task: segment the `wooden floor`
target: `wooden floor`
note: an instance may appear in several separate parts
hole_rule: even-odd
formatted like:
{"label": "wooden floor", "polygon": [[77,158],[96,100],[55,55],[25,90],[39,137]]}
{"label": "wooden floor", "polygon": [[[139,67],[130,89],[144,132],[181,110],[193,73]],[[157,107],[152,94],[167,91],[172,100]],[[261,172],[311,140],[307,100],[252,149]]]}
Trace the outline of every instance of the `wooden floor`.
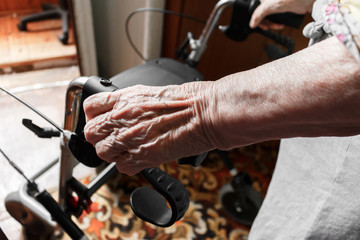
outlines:
{"label": "wooden floor", "polygon": [[[69,33],[69,45],[64,45],[57,39],[61,34],[61,20],[57,19],[34,22],[27,25],[28,31],[22,32],[18,30],[17,25],[22,17],[33,13],[33,11],[27,11],[21,14],[11,13],[0,13],[0,86],[10,89],[22,98],[61,125],[64,118],[64,108],[66,87],[69,81],[80,76],[77,64],[76,50],[73,33],[71,27]],[[8,96],[0,92],[0,148],[24,170],[29,177],[59,155],[59,139],[45,140],[38,138],[21,125],[21,119],[29,117],[44,126],[48,125],[26,108]],[[9,239],[23,239],[21,225],[12,218],[7,212],[4,205],[5,198],[9,193],[17,190],[24,181],[6,161],[4,157],[0,155],[0,176],[4,179],[0,183],[0,226]],[[48,183],[52,186],[56,186],[58,179],[58,167],[55,167],[43,183]]]}
{"label": "wooden floor", "polygon": [[[40,169],[59,156],[60,144],[58,138],[48,139],[40,139],[22,125],[22,118],[27,118],[32,119],[35,124],[44,127],[50,127],[50,125],[23,105],[7,95],[0,92],[0,147],[16,164],[20,166],[27,176],[32,176]],[[6,74],[0,75],[0,86],[5,87],[30,104],[61,126],[64,119],[65,101],[65,95],[68,82],[80,76],[78,66],[68,66],[70,67],[55,68],[19,73]],[[22,240],[23,238],[21,225],[9,215],[5,208],[5,197],[12,192],[17,191],[24,180],[10,165],[2,155],[0,155],[0,174],[1,178],[0,185],[0,226],[3,230],[9,239]],[[43,187],[53,188],[58,186],[59,166],[57,165],[42,178],[38,182]]]}
{"label": "wooden floor", "polygon": [[51,66],[55,64],[60,64],[64,65],[70,62],[76,62],[76,48],[74,42],[73,32],[69,31],[69,45],[64,45],[57,39],[61,34],[61,20],[59,19],[48,20],[30,23],[28,25],[28,31],[23,32],[18,30],[17,25],[21,17],[32,13],[14,14],[0,14],[0,73],[16,72],[44,68]]}

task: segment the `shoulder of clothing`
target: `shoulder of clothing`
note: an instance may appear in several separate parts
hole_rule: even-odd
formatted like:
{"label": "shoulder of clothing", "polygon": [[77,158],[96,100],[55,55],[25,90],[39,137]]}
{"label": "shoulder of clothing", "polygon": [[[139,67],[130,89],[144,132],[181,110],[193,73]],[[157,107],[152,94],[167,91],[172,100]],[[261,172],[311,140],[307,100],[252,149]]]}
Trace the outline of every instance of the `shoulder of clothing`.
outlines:
{"label": "shoulder of clothing", "polygon": [[339,0],[339,4],[340,3],[344,4],[344,7],[350,8],[349,9],[351,13],[357,21],[360,21],[360,1],[358,0]]}
{"label": "shoulder of clothing", "polygon": [[313,6],[313,11],[312,15],[315,21],[306,26],[303,31],[304,35],[310,38],[310,45],[320,41],[328,37],[335,36],[343,43],[357,60],[360,61],[360,0],[316,0]]}

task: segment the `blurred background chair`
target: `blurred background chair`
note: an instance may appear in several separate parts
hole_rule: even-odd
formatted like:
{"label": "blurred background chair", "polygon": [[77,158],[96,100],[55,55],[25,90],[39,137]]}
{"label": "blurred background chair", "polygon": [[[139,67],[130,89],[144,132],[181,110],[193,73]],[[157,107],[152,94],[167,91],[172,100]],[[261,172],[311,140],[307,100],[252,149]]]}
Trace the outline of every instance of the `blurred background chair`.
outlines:
{"label": "blurred background chair", "polygon": [[62,35],[60,35],[58,39],[64,44],[67,44],[69,36],[68,31],[69,30],[68,17],[69,14],[68,9],[67,0],[60,0],[59,5],[49,4],[51,3],[44,4],[42,5],[43,11],[43,12],[38,13],[34,14],[21,18],[21,19],[17,26],[20,31],[27,31],[27,23],[32,22],[50,19],[57,18],[61,18],[62,22]]}

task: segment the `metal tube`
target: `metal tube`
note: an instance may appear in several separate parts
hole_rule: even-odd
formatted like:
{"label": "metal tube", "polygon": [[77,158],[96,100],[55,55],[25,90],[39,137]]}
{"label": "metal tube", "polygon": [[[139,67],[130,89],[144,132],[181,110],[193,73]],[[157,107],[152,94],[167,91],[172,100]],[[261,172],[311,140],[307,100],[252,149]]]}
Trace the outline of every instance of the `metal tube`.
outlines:
{"label": "metal tube", "polygon": [[115,163],[111,163],[93,180],[87,185],[88,189],[88,195],[90,196],[94,194],[99,188],[111,178],[113,174],[117,172],[116,164]]}
{"label": "metal tube", "polygon": [[211,34],[218,22],[221,15],[223,11],[226,7],[231,6],[235,3],[235,0],[220,0],[215,6],[203,30],[201,36],[200,34],[199,40],[201,43],[206,45],[207,41],[208,41]]}
{"label": "metal tube", "polygon": [[71,81],[68,87],[66,94],[65,118],[64,121],[64,129],[72,132],[76,130],[75,129],[77,124],[79,114],[79,110],[81,106],[81,99],[83,87],[86,82],[89,78],[87,77],[80,77]]}
{"label": "metal tube", "polygon": [[45,173],[51,168],[54,166],[55,166],[56,163],[59,162],[59,158],[57,158],[44,167],[34,175],[31,178],[32,181],[34,181]]}
{"label": "metal tube", "polygon": [[26,102],[16,96],[6,89],[0,86],[0,90],[4,91],[6,93],[18,101],[23,104],[37,114],[48,122],[61,132],[63,133],[64,131],[61,127],[49,118],[43,114],[35,108]]}
{"label": "metal tube", "polygon": [[[65,114],[64,125],[64,130],[68,132],[74,132],[78,119],[81,103],[81,99],[82,91],[84,85],[88,79],[88,77],[80,77],[71,81],[68,87],[66,94]],[[61,207],[65,207],[66,203],[67,191],[67,182],[72,178],[73,168],[79,163],[74,157],[67,146],[69,137],[64,135],[61,142],[60,161],[60,170],[59,193],[59,203]]]}
{"label": "metal tube", "polygon": [[190,43],[192,50],[187,61],[189,62],[198,63],[202,55],[206,48],[209,38],[218,22],[221,15],[223,11],[226,7],[234,5],[235,1],[236,0],[220,0],[215,6],[211,14],[208,19],[206,24],[198,40],[196,40],[192,39],[192,44],[190,40]]}

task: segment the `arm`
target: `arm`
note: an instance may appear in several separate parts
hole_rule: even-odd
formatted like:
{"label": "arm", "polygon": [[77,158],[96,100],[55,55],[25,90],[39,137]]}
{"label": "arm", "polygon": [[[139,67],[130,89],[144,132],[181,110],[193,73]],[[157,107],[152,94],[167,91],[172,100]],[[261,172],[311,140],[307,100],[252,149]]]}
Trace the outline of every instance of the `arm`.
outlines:
{"label": "arm", "polygon": [[180,86],[154,87],[136,86],[110,93],[102,93],[89,97],[83,104],[88,121],[85,130],[85,136],[95,147],[99,156],[106,161],[116,161],[119,171],[129,174],[134,174],[145,168],[217,148],[226,149],[250,144],[266,140],[305,136],[346,136],[360,133],[360,65],[336,38],[331,38],[290,56],[245,72],[236,73],[214,82],[196,82],[184,84]]}
{"label": "arm", "polygon": [[[209,114],[213,114],[205,124],[209,128],[204,132],[214,134],[209,137],[213,146],[227,149],[233,147],[266,140],[294,137],[339,136],[353,135],[360,133],[360,112],[357,107],[360,102],[360,65],[338,39],[332,38],[290,56],[259,67],[252,70],[228,76],[213,84],[217,91],[215,100],[210,103]],[[214,129],[219,131],[210,131]]]}

